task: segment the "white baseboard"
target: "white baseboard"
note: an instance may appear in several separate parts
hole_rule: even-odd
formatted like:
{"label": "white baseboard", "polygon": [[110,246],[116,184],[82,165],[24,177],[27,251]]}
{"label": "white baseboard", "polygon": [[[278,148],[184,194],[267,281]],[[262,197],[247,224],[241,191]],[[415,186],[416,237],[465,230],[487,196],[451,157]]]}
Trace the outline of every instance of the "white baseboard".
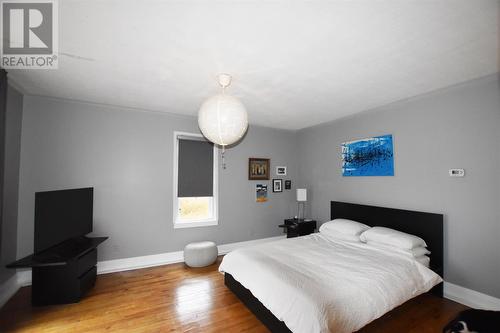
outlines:
{"label": "white baseboard", "polygon": [[473,308],[489,310],[495,310],[500,311],[500,299],[469,289],[448,282],[444,282],[444,297],[454,301],[468,306]]}
{"label": "white baseboard", "polygon": [[153,255],[142,256],[129,258],[110,260],[98,262],[97,267],[97,274],[103,274],[124,271],[144,268],[157,266],[181,262],[183,261],[183,251],[175,251],[177,252],[172,252]]}
{"label": "white baseboard", "polygon": [[12,275],[7,281],[0,285],[0,307],[1,307],[16,293],[20,286],[18,284],[18,279],[17,274]]}
{"label": "white baseboard", "polygon": [[[113,260],[101,261],[97,263],[97,274],[104,274],[116,272],[132,270],[183,262],[183,251],[175,251],[166,253]],[[30,268],[26,270],[21,270],[4,284],[0,286],[0,308],[16,293],[19,288],[31,285],[32,277]],[[286,236],[273,237],[233,243],[219,245],[218,248],[219,255],[226,254],[233,250],[247,246],[282,239]]]}
{"label": "white baseboard", "polygon": [[[183,251],[174,251],[176,252],[171,252],[153,255],[142,256],[122,259],[111,260],[98,262],[97,267],[97,274],[103,274],[138,269],[183,262],[184,260]],[[218,246],[218,251],[219,255],[226,254],[233,250],[247,246],[282,239],[286,236],[276,236],[278,237],[273,237],[240,242],[224,244]]]}
{"label": "white baseboard", "polygon": [[286,237],[286,235],[281,235],[283,236],[278,236],[272,237],[253,240],[238,242],[219,245],[218,248],[219,255],[223,255],[228,253],[236,249],[252,245],[260,244],[263,243],[287,238]]}
{"label": "white baseboard", "polygon": [[31,269],[22,269],[24,270],[19,270],[17,273],[19,287],[23,287],[31,285],[32,277],[32,273]]}
{"label": "white baseboard", "polygon": [[[176,251],[167,253],[104,261],[98,262],[97,267],[97,274],[103,274],[138,269],[183,262],[183,251]],[[494,310],[500,310],[500,299],[469,289],[448,282],[444,282],[444,297],[474,308]],[[20,287],[31,285],[31,270],[22,270],[12,277],[0,287],[0,308],[17,292]],[[219,255],[226,254],[238,248],[276,240],[283,239],[285,236],[278,236],[267,238],[226,244],[218,245]]]}

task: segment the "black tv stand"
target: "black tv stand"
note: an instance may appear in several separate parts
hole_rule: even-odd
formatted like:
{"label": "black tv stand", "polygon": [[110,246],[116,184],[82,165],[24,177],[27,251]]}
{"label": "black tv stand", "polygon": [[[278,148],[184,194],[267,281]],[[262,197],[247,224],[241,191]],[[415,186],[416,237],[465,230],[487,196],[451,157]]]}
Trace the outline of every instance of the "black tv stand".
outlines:
{"label": "black tv stand", "polygon": [[80,301],[81,297],[90,289],[94,286],[97,272],[96,266],[97,262],[97,246],[109,238],[107,237],[87,237],[86,236],[71,239],[50,248],[42,252],[28,256],[6,266],[8,268],[32,268],[32,301],[33,305],[44,305],[74,303]]}

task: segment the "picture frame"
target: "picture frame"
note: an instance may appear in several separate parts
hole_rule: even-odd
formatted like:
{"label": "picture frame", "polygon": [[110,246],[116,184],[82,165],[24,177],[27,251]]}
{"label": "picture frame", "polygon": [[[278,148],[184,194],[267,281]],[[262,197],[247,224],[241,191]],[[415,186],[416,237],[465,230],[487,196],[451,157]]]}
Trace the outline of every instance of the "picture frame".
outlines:
{"label": "picture frame", "polygon": [[267,184],[256,184],[256,202],[260,203],[267,202],[268,200],[268,188]]}
{"label": "picture frame", "polygon": [[281,176],[286,176],[287,174],[287,167],[285,166],[276,166],[275,171],[276,175]]}
{"label": "picture frame", "polygon": [[285,182],[284,186],[285,190],[291,190],[292,182],[291,180],[285,180]]}
{"label": "picture frame", "polygon": [[385,135],[372,137],[345,142],[341,144],[342,156],[342,177],[348,177],[373,176],[394,176],[394,157],[393,136],[389,134]]}
{"label": "picture frame", "polygon": [[262,158],[249,158],[248,171],[248,179],[251,180],[269,180],[270,178],[270,159]]}
{"label": "picture frame", "polygon": [[281,179],[273,179],[272,182],[272,188],[274,193],[284,192],[283,191],[283,180]]}

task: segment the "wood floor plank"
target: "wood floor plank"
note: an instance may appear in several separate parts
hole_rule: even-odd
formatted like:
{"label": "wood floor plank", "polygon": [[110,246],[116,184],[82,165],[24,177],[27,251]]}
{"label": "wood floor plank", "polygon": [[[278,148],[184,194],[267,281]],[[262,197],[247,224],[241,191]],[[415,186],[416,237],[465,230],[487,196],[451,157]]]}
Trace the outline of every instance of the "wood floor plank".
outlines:
{"label": "wood floor plank", "polygon": [[[30,301],[30,287],[21,288],[18,292],[0,311],[0,332],[60,333],[97,332],[136,332],[140,333],[161,332],[237,332],[260,333],[269,332],[251,312],[225,287],[222,276],[217,270],[221,257],[215,264],[209,267],[197,269],[188,268],[183,264],[176,264],[98,276],[95,288],[79,303],[75,304],[40,307],[32,307]],[[441,332],[442,327],[460,311],[467,307],[457,303],[430,295],[423,295],[406,303],[365,327],[359,332],[366,333],[412,333]]]}

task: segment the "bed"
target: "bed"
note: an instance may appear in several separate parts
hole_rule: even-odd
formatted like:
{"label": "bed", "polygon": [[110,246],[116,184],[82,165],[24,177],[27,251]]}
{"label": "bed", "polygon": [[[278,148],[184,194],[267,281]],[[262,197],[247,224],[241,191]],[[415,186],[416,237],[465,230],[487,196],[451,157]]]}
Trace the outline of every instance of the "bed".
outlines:
{"label": "bed", "polygon": [[419,236],[425,240],[431,253],[430,269],[405,256],[365,244],[328,240],[320,234],[316,234],[239,249],[228,254],[223,260],[219,269],[224,275],[225,283],[260,320],[273,332],[353,332],[408,300],[430,290],[437,295],[442,295],[441,275],[443,270],[443,215],[331,201],[331,218],[345,218],[355,220],[371,226],[384,226]]}

